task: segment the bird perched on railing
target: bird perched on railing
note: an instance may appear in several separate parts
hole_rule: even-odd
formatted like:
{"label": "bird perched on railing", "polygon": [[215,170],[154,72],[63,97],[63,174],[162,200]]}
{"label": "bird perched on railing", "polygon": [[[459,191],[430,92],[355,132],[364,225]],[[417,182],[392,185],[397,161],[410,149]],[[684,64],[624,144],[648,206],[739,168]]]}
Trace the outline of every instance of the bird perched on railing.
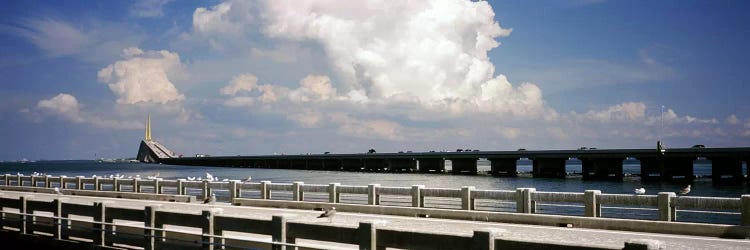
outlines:
{"label": "bird perched on railing", "polygon": [[641,195],[645,194],[646,191],[644,187],[641,187],[634,190],[634,191],[636,195]]}
{"label": "bird perched on railing", "polygon": [[328,218],[328,222],[330,223],[331,222],[333,217],[336,213],[335,207],[331,207],[330,209],[324,209],[324,212],[316,218]]}
{"label": "bird perched on railing", "polygon": [[56,187],[52,190],[54,190],[55,194],[59,195],[63,195],[63,194],[60,189],[59,187]]}
{"label": "bird perched on railing", "polygon": [[215,203],[216,199],[215,193],[211,193],[211,195],[205,199],[203,203],[206,204],[211,204],[211,205]]}
{"label": "bird perched on railing", "polygon": [[678,194],[680,195],[684,195],[688,194],[691,190],[691,185],[688,185],[688,186],[682,189]]}
{"label": "bird perched on railing", "polygon": [[246,179],[242,182],[251,182],[251,178],[252,180],[251,176],[248,176],[247,179]]}

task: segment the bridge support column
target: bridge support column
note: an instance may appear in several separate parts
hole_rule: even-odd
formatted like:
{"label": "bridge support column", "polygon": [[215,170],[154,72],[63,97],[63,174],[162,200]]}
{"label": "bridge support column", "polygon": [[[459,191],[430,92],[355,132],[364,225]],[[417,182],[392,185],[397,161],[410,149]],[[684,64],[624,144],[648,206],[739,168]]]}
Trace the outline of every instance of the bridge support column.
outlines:
{"label": "bridge support column", "polygon": [[306,162],[307,162],[306,165],[307,169],[312,170],[323,170],[324,168],[324,160],[320,159],[307,159]]}
{"label": "bridge support column", "polygon": [[396,158],[394,159],[387,159],[387,163],[391,172],[413,172],[417,169],[417,164],[416,160],[409,158]]}
{"label": "bridge support column", "polygon": [[712,181],[714,185],[719,184],[734,184],[743,182],[742,163],[741,159],[737,158],[723,157],[714,157],[710,158],[712,166]]}
{"label": "bridge support column", "polygon": [[[696,157],[642,157],[638,159],[641,161],[641,180],[648,180],[658,179],[663,180],[670,180],[675,179],[674,177],[678,176],[682,177],[686,180],[694,180],[693,169],[693,162]],[[653,176],[658,172],[659,177]]]}
{"label": "bridge support column", "polygon": [[362,169],[362,160],[358,159],[343,159],[342,162],[342,166],[343,170],[348,171],[361,171]]}
{"label": "bridge support column", "polygon": [[303,170],[308,169],[307,163],[306,159],[291,159],[293,160],[289,160],[289,167],[290,169],[294,169]]}
{"label": "bridge support column", "polygon": [[431,172],[440,173],[445,172],[445,160],[442,158],[423,158],[421,159],[417,159],[418,163],[418,171],[421,172],[426,173]]}
{"label": "bridge support column", "polygon": [[382,172],[388,170],[386,163],[384,159],[371,158],[369,159],[367,158],[363,160],[364,164],[364,167],[365,171],[369,171]]}
{"label": "bridge support column", "polygon": [[665,162],[664,169],[665,171],[664,176],[669,179],[675,179],[676,176],[680,176],[687,180],[694,180],[694,169],[693,162],[697,157],[681,157],[679,158],[667,157]]}
{"label": "bridge support column", "polygon": [[641,180],[647,181],[650,180],[656,180],[661,179],[661,173],[663,172],[664,162],[660,158],[656,157],[639,157],[640,164]]}
{"label": "bridge support column", "polygon": [[467,174],[472,175],[477,174],[477,158],[456,158],[452,159],[448,159],[452,161],[452,174]]}
{"label": "bridge support column", "polygon": [[618,157],[616,158],[580,158],[582,165],[582,178],[585,180],[623,180],[623,165],[624,157]]}
{"label": "bridge support column", "polygon": [[488,159],[491,163],[491,173],[493,176],[512,177],[517,177],[517,162],[518,158],[490,158]]}
{"label": "bridge support column", "polygon": [[533,177],[540,177],[563,178],[566,176],[566,172],[565,165],[567,158],[536,158],[532,159],[533,163]]}
{"label": "bridge support column", "polygon": [[335,170],[337,171],[342,169],[342,160],[336,159],[324,159],[322,165],[323,163],[323,169],[326,170]]}

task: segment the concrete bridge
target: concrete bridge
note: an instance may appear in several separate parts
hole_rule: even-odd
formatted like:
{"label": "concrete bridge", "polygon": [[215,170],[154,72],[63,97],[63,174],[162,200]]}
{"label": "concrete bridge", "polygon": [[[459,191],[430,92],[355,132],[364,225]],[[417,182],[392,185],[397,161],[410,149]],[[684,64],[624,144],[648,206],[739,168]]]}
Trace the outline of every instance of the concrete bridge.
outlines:
{"label": "concrete bridge", "polygon": [[137,159],[142,162],[160,163],[175,165],[185,165],[315,170],[344,171],[397,172],[446,173],[445,162],[451,161],[453,174],[477,174],[477,160],[484,159],[491,161],[491,174],[495,176],[517,177],[517,160],[528,159],[533,162],[533,177],[561,178],[566,176],[565,164],[567,160],[575,158],[582,162],[582,175],[584,179],[611,180],[623,180],[623,160],[630,158],[639,160],[641,167],[640,177],[644,180],[671,180],[677,178],[690,181],[694,178],[693,161],[702,157],[711,161],[713,181],[725,183],[741,183],[747,177],[743,172],[743,163],[750,166],[750,147],[720,148],[663,148],[659,142],[654,149],[589,149],[567,150],[540,150],[494,151],[430,152],[344,154],[262,155],[254,156],[180,157],[164,146],[151,138],[150,115],[146,122],[145,136],[139,147]]}
{"label": "concrete bridge", "polygon": [[452,161],[452,174],[476,174],[478,159],[487,159],[491,164],[490,173],[495,176],[515,177],[517,173],[517,160],[528,159],[533,162],[533,176],[559,178],[566,177],[565,165],[567,160],[575,158],[582,161],[582,175],[584,179],[611,180],[623,180],[623,161],[628,158],[640,160],[641,169],[640,177],[644,180],[668,180],[677,179],[690,180],[694,178],[693,164],[695,159],[704,158],[711,161],[713,181],[727,183],[741,183],[745,178],[743,171],[743,163],[747,164],[750,159],[750,148],[673,148],[662,152],[655,149],[613,149],[490,151],[454,152],[386,153],[358,154],[267,155],[251,156],[185,157],[157,158],[156,162],[174,165],[190,165],[211,166],[318,170],[349,171],[400,172],[446,173],[445,162]]}
{"label": "concrete bridge", "polygon": [[[123,180],[76,177],[37,177],[5,175],[0,191],[0,238],[25,244],[29,247],[74,249],[89,248],[117,249],[135,247],[154,249],[381,249],[389,248],[416,249],[745,249],[750,248],[750,222],[750,195],[740,199],[701,197],[676,197],[672,195],[644,196],[608,195],[590,191],[581,194],[535,192],[532,188],[513,191],[461,189],[431,189],[418,186],[408,188],[369,186],[320,185],[297,183],[293,184],[224,182],[201,182],[201,195],[223,189],[230,193],[229,202],[202,204],[186,193],[195,182],[180,180],[149,180],[129,182]],[[721,225],[670,221],[670,209],[677,206],[706,208],[717,207],[738,209],[742,216],[741,225]],[[603,218],[596,214],[599,205],[618,203],[648,205],[666,206],[661,221]],[[586,214],[582,216],[534,215],[534,203],[543,200],[562,200],[586,203]],[[475,211],[468,197],[483,198],[511,199],[520,204],[518,213]],[[461,195],[462,209],[440,209],[424,207],[423,197],[450,196]],[[378,206],[380,197],[396,193],[414,197],[412,207]],[[367,191],[367,204],[342,204],[342,195]],[[331,221],[317,218],[320,209],[333,206],[340,211]],[[329,200],[325,202],[308,201],[308,197],[317,192],[327,193]],[[293,192],[292,200],[271,200],[281,192]],[[258,188],[261,198],[249,198],[242,194],[253,192]],[[59,195],[51,187],[64,187]]]}

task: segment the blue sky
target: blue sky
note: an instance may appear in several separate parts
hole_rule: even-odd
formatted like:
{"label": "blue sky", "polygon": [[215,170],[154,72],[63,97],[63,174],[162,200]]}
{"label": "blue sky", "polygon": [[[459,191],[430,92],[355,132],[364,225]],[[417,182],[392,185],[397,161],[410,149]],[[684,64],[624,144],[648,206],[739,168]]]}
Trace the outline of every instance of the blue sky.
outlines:
{"label": "blue sky", "polygon": [[180,154],[245,155],[282,153],[365,152],[371,147],[381,152],[471,149],[496,150],[577,148],[582,146],[604,148],[651,148],[659,138],[672,147],[688,147],[696,143],[712,147],[750,146],[750,101],[747,97],[750,60],[750,21],[745,13],[749,8],[747,1],[612,1],[600,0],[540,1],[413,1],[408,3],[369,1],[186,1],[151,0],[147,1],[9,1],[0,11],[0,101],[0,160],[135,157],[147,113],[152,115],[154,138]]}

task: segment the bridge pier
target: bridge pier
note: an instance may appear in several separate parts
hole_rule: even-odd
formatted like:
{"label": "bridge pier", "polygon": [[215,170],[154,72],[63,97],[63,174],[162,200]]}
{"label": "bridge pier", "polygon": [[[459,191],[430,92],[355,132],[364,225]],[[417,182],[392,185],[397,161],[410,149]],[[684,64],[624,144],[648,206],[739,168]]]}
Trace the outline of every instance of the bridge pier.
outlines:
{"label": "bridge pier", "polygon": [[342,162],[342,167],[344,171],[361,171],[362,169],[362,160],[358,159],[343,159]]}
{"label": "bridge pier", "polygon": [[564,178],[566,175],[565,163],[568,158],[530,158],[533,162],[533,177],[543,177],[560,178]]}
{"label": "bridge pier", "polygon": [[447,160],[451,160],[452,166],[452,174],[468,174],[472,175],[477,174],[477,162],[478,158],[452,158],[454,159],[449,159]]}
{"label": "bridge pier", "polygon": [[320,159],[306,159],[306,169],[313,170],[323,170],[324,168],[324,160]]}
{"label": "bridge pier", "polygon": [[517,177],[517,162],[518,158],[487,158],[491,163],[491,171],[490,171],[493,176],[512,177]]}
{"label": "bridge pier", "polygon": [[417,168],[417,161],[411,158],[395,158],[393,159],[387,159],[387,163],[389,166],[391,172],[414,172]]}
{"label": "bridge pier", "polygon": [[289,161],[289,168],[292,169],[301,169],[303,170],[308,169],[307,162],[307,160],[305,159],[293,159]]}
{"label": "bridge pier", "polygon": [[624,157],[617,157],[615,158],[579,158],[582,163],[582,176],[583,180],[623,180],[623,165]]}
{"label": "bridge pier", "polygon": [[367,158],[363,160],[364,164],[364,169],[365,171],[378,172],[383,172],[388,170],[388,168],[384,159],[374,158]]}
{"label": "bridge pier", "polygon": [[[641,180],[671,180],[676,178],[674,177],[681,177],[687,180],[694,180],[693,163],[696,157],[640,157],[639,159],[641,163]],[[658,177],[653,175],[659,173]]]}
{"label": "bridge pier", "polygon": [[422,159],[417,159],[418,163],[418,171],[424,173],[434,172],[435,173],[441,173],[445,172],[445,160],[442,158],[420,158]]}
{"label": "bridge pier", "polygon": [[342,160],[336,159],[324,159],[323,161],[322,159],[323,169],[326,170],[341,170],[342,168]]}
{"label": "bridge pier", "polygon": [[[738,158],[730,157],[712,157],[707,159],[711,160],[712,176],[712,181],[714,185],[719,184],[733,184],[742,183],[744,176],[742,170],[742,160]],[[728,178],[724,178],[724,176],[729,176]]]}

